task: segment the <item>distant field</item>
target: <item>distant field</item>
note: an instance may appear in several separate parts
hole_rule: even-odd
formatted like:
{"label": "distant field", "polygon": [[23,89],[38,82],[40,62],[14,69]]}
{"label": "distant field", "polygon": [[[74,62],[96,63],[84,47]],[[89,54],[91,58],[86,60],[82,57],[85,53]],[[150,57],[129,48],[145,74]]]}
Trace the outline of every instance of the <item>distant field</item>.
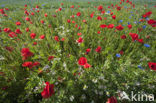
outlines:
{"label": "distant field", "polygon": [[[82,3],[86,4],[83,2],[95,2],[99,4],[100,3],[107,4],[114,3],[112,4],[116,4],[121,0],[0,0],[0,3],[2,7],[4,3],[5,4],[7,5],[10,4],[12,5],[17,4],[15,5],[20,4],[24,4],[28,3],[33,4],[37,3],[46,4],[50,4],[51,3],[56,4],[61,2],[64,3],[69,3],[78,2],[84,4]],[[133,3],[142,5],[145,4],[152,5],[156,5],[156,0],[131,0]]]}

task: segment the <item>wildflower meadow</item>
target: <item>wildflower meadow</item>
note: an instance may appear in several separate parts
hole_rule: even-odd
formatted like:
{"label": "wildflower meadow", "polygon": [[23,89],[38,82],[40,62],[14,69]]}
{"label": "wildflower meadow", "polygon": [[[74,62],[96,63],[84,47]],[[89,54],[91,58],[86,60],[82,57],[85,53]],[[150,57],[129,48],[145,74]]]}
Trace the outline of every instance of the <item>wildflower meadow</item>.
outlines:
{"label": "wildflower meadow", "polygon": [[156,103],[156,0],[74,0],[0,0],[0,103]]}

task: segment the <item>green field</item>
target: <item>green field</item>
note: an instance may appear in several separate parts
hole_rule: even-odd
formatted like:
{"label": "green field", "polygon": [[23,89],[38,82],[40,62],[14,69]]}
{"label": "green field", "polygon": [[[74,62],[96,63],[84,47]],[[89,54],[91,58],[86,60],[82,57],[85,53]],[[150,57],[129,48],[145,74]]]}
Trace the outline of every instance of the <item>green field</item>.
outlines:
{"label": "green field", "polygon": [[156,17],[156,0],[74,0],[0,0],[0,103],[156,103],[155,96],[156,98]]}

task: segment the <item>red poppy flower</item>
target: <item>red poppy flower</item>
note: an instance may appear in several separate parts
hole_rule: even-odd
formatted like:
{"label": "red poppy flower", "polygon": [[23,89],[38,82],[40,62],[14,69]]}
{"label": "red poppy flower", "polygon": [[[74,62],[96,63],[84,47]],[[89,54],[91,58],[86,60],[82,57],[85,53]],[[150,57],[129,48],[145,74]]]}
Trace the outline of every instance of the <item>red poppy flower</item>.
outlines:
{"label": "red poppy flower", "polygon": [[102,46],[98,46],[95,51],[99,53],[100,53],[102,48],[100,47]]}
{"label": "red poppy flower", "polygon": [[76,24],[75,27],[76,28],[79,26]]}
{"label": "red poppy flower", "polygon": [[30,48],[22,48],[21,52],[21,56],[23,56],[23,58],[21,59],[25,60],[29,57],[33,56],[33,53],[28,49]]}
{"label": "red poppy flower", "polygon": [[69,18],[67,21],[69,24],[71,22]]}
{"label": "red poppy flower", "polygon": [[39,8],[38,4],[37,6],[36,4],[36,8]]}
{"label": "red poppy flower", "polygon": [[74,5],[72,5],[71,8],[74,8]]}
{"label": "red poppy flower", "polygon": [[49,61],[53,60],[54,56],[49,56],[48,58],[48,62]]}
{"label": "red poppy flower", "polygon": [[16,25],[21,25],[21,22],[16,22]]}
{"label": "red poppy flower", "polygon": [[124,29],[125,28],[121,25],[117,25],[119,26],[116,26],[116,29],[120,31]]}
{"label": "red poppy flower", "polygon": [[93,12],[91,15],[90,13],[90,17],[93,18],[94,14]]}
{"label": "red poppy flower", "polygon": [[43,24],[44,24],[44,21],[43,20],[39,21]]}
{"label": "red poppy flower", "polygon": [[72,21],[73,25],[75,22],[76,21]]}
{"label": "red poppy flower", "polygon": [[23,34],[22,33],[20,29],[17,29],[16,28],[15,33],[19,34]]}
{"label": "red poppy flower", "polygon": [[41,64],[39,62],[35,62],[34,61],[33,66],[39,66]]}
{"label": "red poppy flower", "polygon": [[82,33],[77,33],[78,36],[82,35]]}
{"label": "red poppy flower", "polygon": [[7,46],[4,48],[10,52],[11,52],[15,49],[13,47],[9,47]]}
{"label": "red poppy flower", "polygon": [[78,11],[77,16],[81,16],[81,12],[79,12]]}
{"label": "red poppy flower", "polygon": [[62,9],[63,8],[59,8],[58,11],[61,11]]}
{"label": "red poppy flower", "polygon": [[80,59],[79,57],[78,64],[83,66],[84,65],[87,63],[87,59],[85,57],[81,57]]}
{"label": "red poppy flower", "polygon": [[149,25],[151,25],[156,24],[156,20],[151,19],[147,21]]}
{"label": "red poppy flower", "polygon": [[6,8],[4,9],[8,11],[9,9],[10,8]]}
{"label": "red poppy flower", "polygon": [[5,13],[3,9],[0,9],[0,13],[2,14],[6,14]]}
{"label": "red poppy flower", "polygon": [[124,52],[121,50],[120,53],[122,56]]}
{"label": "red poppy flower", "polygon": [[40,39],[44,39],[45,37],[45,35],[41,35],[40,38]]}
{"label": "red poppy flower", "polygon": [[26,21],[30,21],[30,18],[28,17],[25,18]]}
{"label": "red poppy flower", "polygon": [[78,27],[79,31],[81,28],[82,27]]}
{"label": "red poppy flower", "polygon": [[115,97],[111,97],[110,99],[109,97],[106,103],[117,103],[117,99]]}
{"label": "red poppy flower", "polygon": [[137,39],[138,42],[143,43],[144,43],[143,39]]}
{"label": "red poppy flower", "polygon": [[31,15],[35,15],[34,14],[32,11]]}
{"label": "red poppy flower", "polygon": [[100,32],[102,31],[97,31],[98,34],[102,33]]}
{"label": "red poppy flower", "polygon": [[101,11],[101,12],[102,16],[105,12],[105,10]]}
{"label": "red poppy flower", "polygon": [[3,16],[7,17],[8,15],[7,14],[3,14]]}
{"label": "red poppy flower", "polygon": [[101,27],[99,28],[106,28],[108,26],[104,24],[103,24],[99,26]]}
{"label": "red poppy flower", "polygon": [[37,42],[33,42],[33,45],[37,45]]}
{"label": "red poppy flower", "polygon": [[26,28],[25,31],[28,32],[29,32],[29,28]]}
{"label": "red poppy flower", "polygon": [[92,50],[89,48],[87,49],[86,50],[86,54],[87,54]]}
{"label": "red poppy flower", "polygon": [[127,38],[126,35],[122,35],[121,38],[122,39],[126,39]]}
{"label": "red poppy flower", "polygon": [[156,63],[153,62],[149,62],[148,64],[150,69],[156,71]]}
{"label": "red poppy flower", "polygon": [[110,24],[106,27],[111,29],[114,28],[114,24]]}
{"label": "red poppy flower", "polygon": [[132,41],[138,40],[138,34],[134,33],[129,33],[130,37],[131,35]]}
{"label": "red poppy flower", "polygon": [[128,28],[131,29],[132,27],[131,23],[130,25],[129,23]]}
{"label": "red poppy flower", "polygon": [[48,16],[46,12],[44,15],[46,18]]}
{"label": "red poppy flower", "polygon": [[116,15],[114,15],[113,14],[112,19],[116,19]]}
{"label": "red poppy flower", "polygon": [[87,21],[85,19],[81,22],[86,23],[87,23]]}
{"label": "red poppy flower", "polygon": [[25,13],[28,17],[29,13],[26,9],[24,13]]}
{"label": "red poppy flower", "polygon": [[54,39],[55,40],[58,42],[59,42],[59,37],[57,36],[55,36]]}
{"label": "red poppy flower", "polygon": [[103,9],[103,6],[100,5],[100,7],[99,5],[97,9],[100,11],[104,10]]}
{"label": "red poppy flower", "polygon": [[65,39],[66,38],[61,38],[61,41],[64,41]]}
{"label": "red poppy flower", "polygon": [[10,32],[8,36],[12,38],[17,37],[16,33],[12,32]]}
{"label": "red poppy flower", "polygon": [[72,14],[71,18],[75,18],[74,14],[73,16]]}
{"label": "red poppy flower", "polygon": [[129,3],[129,0],[126,0],[126,3]]}
{"label": "red poppy flower", "polygon": [[103,17],[99,16],[98,15],[97,20],[102,20],[102,18]]}
{"label": "red poppy flower", "polygon": [[54,84],[50,84],[49,82],[46,82],[46,85],[44,89],[41,93],[41,94],[43,98],[47,98],[51,97],[54,93]]}
{"label": "red poppy flower", "polygon": [[4,28],[3,31],[7,33],[11,32],[10,28]]}
{"label": "red poppy flower", "polygon": [[121,8],[119,5],[117,8],[118,11],[122,9]]}
{"label": "red poppy flower", "polygon": [[21,65],[24,67],[27,67],[31,69],[33,67],[33,63],[31,62],[25,62]]}
{"label": "red poppy flower", "polygon": [[33,40],[36,36],[36,34],[35,33],[31,33],[30,36]]}
{"label": "red poppy flower", "polygon": [[82,43],[83,42],[83,38],[82,37],[78,37],[80,38],[77,40],[78,43]]}
{"label": "red poppy flower", "polygon": [[91,66],[91,65],[87,63],[82,67],[86,68],[90,68]]}
{"label": "red poppy flower", "polygon": [[153,13],[150,11],[146,13],[141,16],[145,18],[148,17]]}

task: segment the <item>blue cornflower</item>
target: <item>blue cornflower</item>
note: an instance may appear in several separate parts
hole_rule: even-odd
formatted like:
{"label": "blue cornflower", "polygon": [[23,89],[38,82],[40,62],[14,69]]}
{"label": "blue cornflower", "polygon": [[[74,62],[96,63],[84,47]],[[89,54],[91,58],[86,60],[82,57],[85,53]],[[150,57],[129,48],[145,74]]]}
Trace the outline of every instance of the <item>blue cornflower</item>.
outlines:
{"label": "blue cornflower", "polygon": [[5,7],[4,3],[2,6],[1,4],[1,7]]}
{"label": "blue cornflower", "polygon": [[149,48],[151,46],[148,44],[144,44],[145,47]]}
{"label": "blue cornflower", "polygon": [[128,26],[130,24],[128,21]]}
{"label": "blue cornflower", "polygon": [[144,30],[146,27],[146,25],[144,25],[143,28]]}
{"label": "blue cornflower", "polygon": [[107,13],[110,13],[110,11],[107,11]]}
{"label": "blue cornflower", "polygon": [[134,21],[135,24],[137,24],[137,21]]}
{"label": "blue cornflower", "polygon": [[121,23],[124,21],[122,20],[118,21]]}
{"label": "blue cornflower", "polygon": [[149,20],[148,16],[147,18],[146,16],[146,20]]}
{"label": "blue cornflower", "polygon": [[126,6],[123,8],[128,8]]}
{"label": "blue cornflower", "polygon": [[42,6],[45,6],[45,4],[42,4]]}
{"label": "blue cornflower", "polygon": [[120,54],[116,54],[116,57],[120,58],[122,56]]}
{"label": "blue cornflower", "polygon": [[142,69],[144,68],[140,65],[138,65],[138,68]]}

